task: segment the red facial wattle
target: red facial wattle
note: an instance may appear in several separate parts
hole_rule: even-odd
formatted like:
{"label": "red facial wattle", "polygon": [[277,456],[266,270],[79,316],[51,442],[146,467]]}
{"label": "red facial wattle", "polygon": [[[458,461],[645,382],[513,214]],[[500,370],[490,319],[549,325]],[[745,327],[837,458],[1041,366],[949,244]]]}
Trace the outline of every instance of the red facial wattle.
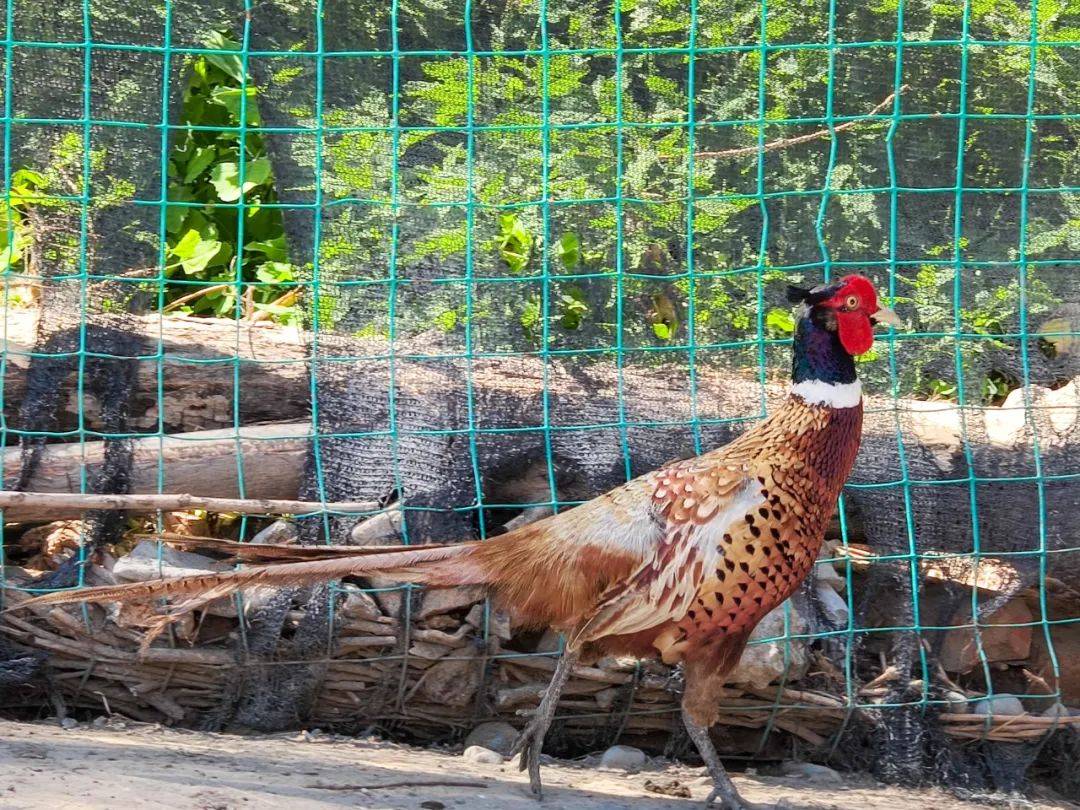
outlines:
{"label": "red facial wattle", "polygon": [[869,316],[878,310],[876,291],[869,280],[859,275],[850,275],[842,279],[843,286],[841,290],[832,300],[835,304],[835,311],[840,342],[846,351],[853,356],[863,355],[870,350],[874,342],[873,326]]}
{"label": "red facial wattle", "polygon": [[839,340],[846,351],[853,356],[863,355],[871,349],[874,339],[872,324],[867,314],[860,309],[852,311],[836,311]]}

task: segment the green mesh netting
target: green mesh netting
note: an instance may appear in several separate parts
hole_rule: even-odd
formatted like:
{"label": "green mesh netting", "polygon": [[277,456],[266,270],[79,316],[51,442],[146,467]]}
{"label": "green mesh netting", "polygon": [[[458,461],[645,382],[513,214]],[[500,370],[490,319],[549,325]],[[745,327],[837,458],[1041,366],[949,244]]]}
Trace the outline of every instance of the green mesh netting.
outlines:
{"label": "green mesh netting", "polygon": [[[82,465],[77,492],[174,491],[163,460],[148,483],[132,473],[132,454],[193,426],[241,428],[289,410],[252,381],[274,374],[313,438],[298,496],[320,502],[373,499],[403,506],[400,532],[408,542],[489,535],[517,516],[564,508],[665,461],[722,443],[764,414],[785,373],[792,321],[781,290],[857,270],[886,289],[911,329],[883,337],[859,370],[870,391],[867,443],[840,513],[840,549],[857,534],[877,555],[861,597],[846,565],[846,618],[785,625],[787,640],[812,638],[844,676],[848,711],[897,709],[892,734],[948,704],[934,683],[947,632],[969,630],[984,691],[1028,694],[1030,685],[997,679],[981,640],[988,615],[1010,599],[1028,599],[1032,632],[1052,704],[1076,673],[1055,654],[1078,615],[1052,595],[1073,587],[1080,430],[1077,426],[1080,222],[1080,7],[1057,0],[1012,3],[599,0],[293,0],[126,3],[7,0],[4,19],[3,94],[5,316],[12,322],[40,312],[29,344],[8,341],[2,367],[27,376],[3,390],[5,445],[24,445],[19,474],[4,470],[7,488],[45,489],[33,466],[45,443],[106,441],[104,461]],[[322,592],[282,596],[241,637],[267,663],[262,693],[302,692],[333,642],[333,610]],[[167,320],[184,313],[235,320],[234,349],[200,354],[171,338]],[[929,598],[921,584],[928,568],[979,567],[984,560],[1009,581],[992,593],[966,587]],[[303,355],[247,351],[254,315],[302,334]],[[298,518],[302,542],[346,541],[358,517],[320,510]],[[179,377],[224,373],[205,419],[172,400]],[[127,528],[117,513],[88,514],[82,562]],[[306,604],[309,617],[289,655],[304,666],[288,675],[277,645],[287,611]],[[865,660],[883,656],[899,673],[885,697],[861,694]],[[235,494],[251,494],[252,462],[236,439]],[[81,585],[88,567],[71,564],[35,587]],[[532,488],[510,486],[521,469],[537,472]],[[761,747],[786,707],[773,705]],[[260,524],[244,518],[238,534],[249,538]]]}

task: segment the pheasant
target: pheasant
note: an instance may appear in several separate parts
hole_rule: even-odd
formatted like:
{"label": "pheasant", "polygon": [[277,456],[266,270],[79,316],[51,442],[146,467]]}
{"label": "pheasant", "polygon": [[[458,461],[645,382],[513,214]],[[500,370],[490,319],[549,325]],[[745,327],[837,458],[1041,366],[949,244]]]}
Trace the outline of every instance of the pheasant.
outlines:
{"label": "pheasant", "polygon": [[871,349],[874,323],[899,324],[894,311],[879,305],[873,284],[861,275],[851,275],[811,290],[789,287],[789,299],[800,306],[794,338],[793,384],[787,401],[766,419],[729,444],[698,457],[669,464],[579,506],[485,541],[423,546],[269,548],[235,545],[238,559],[271,561],[229,572],[53,593],[22,603],[131,602],[180,597],[154,620],[157,630],[184,614],[246,587],[295,585],[374,573],[435,587],[481,585],[523,625],[554,627],[566,635],[566,645],[544,697],[514,746],[535,794],[540,795],[539,755],[561,692],[581,655],[614,654],[655,657],[684,668],[681,716],[715,783],[708,800],[730,810],[749,808],[725,772],[707,730],[718,718],[720,690],[757,623],[797,589],[817,559],[825,530],[858,451],[862,420],[861,390],[853,358]]}

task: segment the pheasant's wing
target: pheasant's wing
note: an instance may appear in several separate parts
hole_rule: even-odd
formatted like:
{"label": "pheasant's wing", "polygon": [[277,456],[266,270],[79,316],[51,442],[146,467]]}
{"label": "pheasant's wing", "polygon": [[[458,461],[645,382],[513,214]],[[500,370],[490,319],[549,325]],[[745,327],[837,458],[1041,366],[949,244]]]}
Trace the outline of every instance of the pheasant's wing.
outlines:
{"label": "pheasant's wing", "polygon": [[652,554],[627,578],[610,586],[591,615],[571,639],[572,646],[607,636],[634,633],[683,618],[704,582],[713,574],[723,554],[722,537],[732,524],[765,501],[760,481],[745,464],[708,462],[707,457],[681,463],[653,475],[655,486],[651,495],[653,507],[661,523],[659,537]]}

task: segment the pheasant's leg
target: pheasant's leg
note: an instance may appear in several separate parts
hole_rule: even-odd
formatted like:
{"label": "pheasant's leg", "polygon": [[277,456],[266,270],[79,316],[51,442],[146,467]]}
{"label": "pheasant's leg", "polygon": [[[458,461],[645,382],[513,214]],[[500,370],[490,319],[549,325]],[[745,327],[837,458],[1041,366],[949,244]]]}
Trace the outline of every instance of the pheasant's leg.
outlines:
{"label": "pheasant's leg", "polygon": [[714,787],[705,802],[707,807],[719,798],[722,810],[753,810],[757,808],[764,810],[762,806],[749,803],[742,798],[722,765],[718,754],[709,735],[708,728],[694,722],[684,707],[682,711],[683,722],[690,736],[698,750],[714,782]]}
{"label": "pheasant's leg", "polygon": [[528,769],[531,790],[538,798],[543,794],[539,771],[539,759],[544,739],[554,716],[561,693],[579,656],[576,651],[566,650],[560,658],[554,673],[541,701],[530,721],[517,738],[510,752],[511,757],[521,752],[520,770]]}

